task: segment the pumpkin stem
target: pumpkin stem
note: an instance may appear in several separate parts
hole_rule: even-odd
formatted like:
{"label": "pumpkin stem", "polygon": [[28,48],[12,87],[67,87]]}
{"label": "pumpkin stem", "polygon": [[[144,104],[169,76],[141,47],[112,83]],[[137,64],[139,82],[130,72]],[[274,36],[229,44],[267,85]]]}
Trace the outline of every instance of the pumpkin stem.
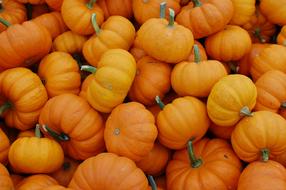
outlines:
{"label": "pumpkin stem", "polygon": [[160,2],[160,18],[165,18],[166,10],[166,2],[162,2],[161,4]]}
{"label": "pumpkin stem", "polygon": [[262,154],[262,161],[267,162],[269,159],[269,152],[270,154],[269,149],[265,148],[261,150]]}
{"label": "pumpkin stem", "polygon": [[97,69],[95,67],[88,65],[83,65],[79,68],[83,71],[87,71],[88,72],[95,73]]}
{"label": "pumpkin stem", "polygon": [[285,109],[286,109],[286,101],[284,102],[282,102],[280,106],[280,108]]}
{"label": "pumpkin stem", "polygon": [[163,110],[165,106],[165,105],[161,100],[159,96],[157,95],[155,98],[156,103],[158,104],[161,110]]}
{"label": "pumpkin stem", "polygon": [[46,132],[55,139],[59,141],[66,141],[70,140],[70,138],[67,134],[63,133],[58,134],[58,133],[53,130],[46,125],[42,125],[43,130]]}
{"label": "pumpkin stem", "polygon": [[41,136],[40,125],[38,124],[36,124],[35,131],[35,135],[37,138],[41,138],[42,134]]}
{"label": "pumpkin stem", "polygon": [[63,171],[64,169],[65,171],[69,169],[71,166],[70,162],[64,162],[62,166],[63,167]]}
{"label": "pumpkin stem", "polygon": [[244,106],[240,111],[240,115],[242,116],[246,116],[250,117],[254,115],[253,114],[247,106]]}
{"label": "pumpkin stem", "polygon": [[238,71],[238,67],[236,63],[232,62],[228,62],[227,65],[228,65],[230,69],[230,73],[233,74],[237,73]]}
{"label": "pumpkin stem", "polygon": [[11,23],[6,20],[5,20],[2,18],[0,18],[0,24],[1,22],[4,26],[8,27],[11,26]]}
{"label": "pumpkin stem", "polygon": [[12,106],[13,105],[9,102],[5,102],[4,104],[0,106],[0,115],[4,115],[3,114],[6,110],[11,108]]}
{"label": "pumpkin stem", "polygon": [[258,38],[261,43],[265,43],[266,41],[261,35],[261,29],[259,28],[255,28],[254,32],[254,36]]}
{"label": "pumpkin stem", "polygon": [[99,35],[100,31],[100,29],[97,23],[96,18],[96,13],[93,13],[91,17],[91,19],[92,25],[96,33],[96,35]]}
{"label": "pumpkin stem", "polygon": [[96,2],[96,0],[91,0],[85,5],[89,8],[87,9],[92,9],[94,5]]}
{"label": "pumpkin stem", "polygon": [[189,142],[188,140],[188,145],[187,149],[188,147],[188,152],[189,158],[191,162],[191,166],[194,168],[196,168],[200,167],[202,163],[202,159],[197,159],[194,153],[193,147],[193,143],[191,139]]}
{"label": "pumpkin stem", "polygon": [[190,0],[181,0],[180,3],[181,6],[184,6],[188,4]]}
{"label": "pumpkin stem", "polygon": [[168,26],[171,27],[175,26],[174,25],[175,13],[173,9],[169,8],[169,12],[170,18]]}
{"label": "pumpkin stem", "polygon": [[148,180],[150,185],[151,185],[152,190],[157,190],[157,186],[155,181],[153,177],[154,176],[148,175],[147,176]]}
{"label": "pumpkin stem", "polygon": [[27,20],[31,20],[32,18],[33,6],[29,3],[26,4],[27,14]]}
{"label": "pumpkin stem", "polygon": [[202,6],[202,2],[201,4],[200,0],[192,0],[194,4],[195,7],[199,7]]}
{"label": "pumpkin stem", "polygon": [[194,55],[195,63],[199,63],[201,60],[199,49],[198,45],[196,44],[195,43],[193,47],[194,51]]}

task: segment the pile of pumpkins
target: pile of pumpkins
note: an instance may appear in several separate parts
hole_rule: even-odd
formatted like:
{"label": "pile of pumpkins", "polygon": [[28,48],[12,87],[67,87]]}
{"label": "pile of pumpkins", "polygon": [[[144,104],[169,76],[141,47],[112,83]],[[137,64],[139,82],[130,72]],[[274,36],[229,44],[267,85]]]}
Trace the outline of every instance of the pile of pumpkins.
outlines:
{"label": "pile of pumpkins", "polygon": [[286,190],[286,0],[96,0],[0,0],[0,113],[1,117],[0,140],[0,190],[178,190],[270,190]]}

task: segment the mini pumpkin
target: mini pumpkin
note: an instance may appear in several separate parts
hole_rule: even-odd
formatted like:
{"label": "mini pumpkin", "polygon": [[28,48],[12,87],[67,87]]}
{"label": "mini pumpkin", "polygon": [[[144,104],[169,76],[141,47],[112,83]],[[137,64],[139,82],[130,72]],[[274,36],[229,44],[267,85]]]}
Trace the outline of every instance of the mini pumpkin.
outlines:
{"label": "mini pumpkin", "polygon": [[38,174],[36,175],[32,175],[28,177],[27,177],[19,183],[16,187],[17,190],[37,190],[41,189],[54,185],[58,185],[57,181],[51,177],[47,175],[43,174]]}
{"label": "mini pumpkin", "polygon": [[263,15],[265,15],[267,19],[271,22],[275,24],[281,25],[286,25],[286,0],[281,0],[277,1],[273,0],[261,0],[259,6],[261,11]]}
{"label": "mini pumpkin", "polygon": [[12,181],[10,177],[10,175],[7,169],[4,165],[0,163],[0,188],[4,190],[13,190],[14,188],[13,182]]}
{"label": "mini pumpkin", "polygon": [[129,19],[133,16],[132,4],[132,0],[98,0],[97,2],[98,4],[102,9],[103,10],[105,19],[113,15],[117,15],[125,17]]}
{"label": "mini pumpkin", "polygon": [[254,13],[256,9],[255,5],[256,1],[254,0],[232,0],[232,1],[234,8],[234,13],[232,18],[230,22],[230,24],[237,25],[242,25],[248,22],[251,18],[251,17]]}
{"label": "mini pumpkin", "polygon": [[277,44],[286,46],[286,25],[284,25],[281,29],[277,37]]}
{"label": "mini pumpkin", "polygon": [[1,141],[0,146],[0,163],[5,164],[7,163],[8,159],[8,154],[10,146],[10,141],[6,134],[5,134],[1,128],[0,129],[0,137]]}

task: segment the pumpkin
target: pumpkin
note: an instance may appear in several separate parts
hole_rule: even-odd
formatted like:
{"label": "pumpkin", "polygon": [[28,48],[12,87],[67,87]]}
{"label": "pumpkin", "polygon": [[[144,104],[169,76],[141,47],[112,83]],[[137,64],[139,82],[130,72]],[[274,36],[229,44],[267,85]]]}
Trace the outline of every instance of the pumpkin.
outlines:
{"label": "pumpkin", "polygon": [[94,14],[92,16],[92,23],[97,34],[86,41],[83,47],[83,54],[88,63],[96,67],[101,57],[107,50],[112,49],[121,49],[128,50],[131,46],[133,42],[135,35],[135,28],[129,20],[124,17],[120,16],[112,16],[107,19],[102,25],[101,30],[99,27],[95,19],[98,16]]}
{"label": "pumpkin", "polygon": [[60,11],[61,9],[61,5],[62,7],[63,0],[45,0],[46,4],[52,9],[56,11]]}
{"label": "pumpkin", "polygon": [[87,40],[88,39],[86,36],[80,35],[76,33],[71,31],[67,31],[56,37],[53,42],[53,51],[59,51],[68,53],[72,54],[77,53],[81,53],[84,44]]}
{"label": "pumpkin", "polygon": [[[194,45],[195,45],[197,45],[199,49],[199,56],[201,61],[204,61],[208,59],[207,56],[206,52],[203,45],[198,41],[196,40],[194,40]],[[195,55],[194,46],[193,47],[193,48],[187,60],[187,61],[191,62],[195,62]]]}
{"label": "pumpkin", "polygon": [[34,137],[35,136],[35,132],[34,129],[29,129],[31,130],[20,131],[18,134],[17,138],[26,137]]}
{"label": "pumpkin", "polygon": [[105,19],[113,15],[117,15],[122,16],[127,18],[131,18],[133,14],[132,5],[132,0],[98,0],[98,4],[102,9],[103,10]]}
{"label": "pumpkin", "polygon": [[[0,19],[3,19],[12,24],[19,24],[27,20],[26,11],[26,9],[24,5],[16,1],[12,0],[2,0],[0,3]],[[4,25],[0,23],[0,33],[6,30],[7,26]]]}
{"label": "pumpkin", "polygon": [[68,29],[64,22],[60,12],[50,12],[52,13],[47,13],[39,16],[32,20],[35,22],[39,24],[42,24],[50,33],[53,39],[62,33],[68,30]]}
{"label": "pumpkin", "polygon": [[175,65],[172,71],[171,76],[171,81],[172,87],[177,94],[181,96],[186,96],[188,95],[198,97],[207,97],[211,90],[214,84],[221,78],[227,75],[227,72],[224,66],[221,62],[215,60],[201,61],[200,56],[198,45],[194,45],[195,58],[195,62],[181,62]]}
{"label": "pumpkin", "polygon": [[198,99],[194,97],[188,96],[177,98],[170,103],[165,105],[160,101],[159,97],[155,98],[162,110],[159,113],[156,120],[159,133],[158,138],[161,144],[171,149],[181,149],[186,147],[187,143],[190,139],[194,139],[194,143],[195,142],[201,139],[206,133],[210,123],[209,119],[207,115],[206,106],[203,102]]}
{"label": "pumpkin", "polygon": [[24,180],[25,177],[21,175],[13,174],[10,175],[12,181],[14,185],[15,188],[22,180]]}
{"label": "pumpkin", "polygon": [[[4,50],[6,51],[0,51],[0,70],[22,66],[28,66],[34,64],[47,54],[50,50],[52,44],[52,40],[50,35],[48,31],[42,26],[32,21],[27,21],[22,24],[15,24],[8,27],[9,28],[0,34],[0,49]],[[35,44],[42,44],[39,46],[35,46]]]}
{"label": "pumpkin", "polygon": [[256,1],[254,0],[232,0],[232,1],[234,8],[234,13],[230,22],[230,24],[237,25],[242,25],[248,22],[251,18],[251,17],[254,13],[256,8],[255,5]]}
{"label": "pumpkin", "polygon": [[270,160],[266,162],[264,162],[256,161],[251,163],[243,170],[239,179],[238,187],[237,190],[254,190],[252,189],[266,190],[270,189],[281,190],[286,189],[286,169],[280,164],[274,161]]}
{"label": "pumpkin", "polygon": [[225,62],[228,61],[236,61],[242,58],[246,53],[250,51],[251,47],[251,39],[247,31],[244,29],[238,26],[232,25],[227,25],[224,29],[219,32],[207,37],[205,43],[206,50],[208,55],[214,59]]}
{"label": "pumpkin", "polygon": [[90,81],[86,91],[86,96],[89,103],[95,109],[101,112],[106,113],[111,113],[112,109],[123,102],[131,86],[135,76],[136,72],[136,63],[133,57],[130,53],[125,50],[121,49],[112,49],[105,52],[102,56],[100,60],[97,65],[97,69],[90,67],[82,66],[81,70],[88,70],[93,72],[91,81]]}
{"label": "pumpkin", "polygon": [[178,23],[190,29],[193,34],[195,39],[197,39],[205,37],[220,31],[224,29],[227,24],[229,23],[233,16],[234,12],[234,8],[233,4],[231,0],[222,0],[218,1],[214,0],[195,0],[190,2],[187,6],[183,7],[179,14],[177,15],[176,20]]}
{"label": "pumpkin", "polygon": [[87,91],[88,87],[92,81],[94,76],[92,75],[94,74],[91,74],[87,76],[82,83],[81,88],[81,92],[80,90],[79,96],[87,100]]}
{"label": "pumpkin", "polygon": [[148,186],[148,182],[146,177],[141,169],[137,168],[136,164],[131,160],[125,157],[121,157],[115,154],[111,153],[101,153],[94,157],[89,158],[80,164],[75,173],[69,185],[69,187],[75,190],[93,190],[97,189],[120,190],[132,190],[130,189],[146,190]]}
{"label": "pumpkin", "polygon": [[[107,151],[122,156],[132,159],[134,161],[139,161],[146,157],[152,149],[156,138],[158,133],[155,125],[155,121],[154,117],[151,112],[146,109],[143,105],[137,102],[131,102],[127,103],[121,104],[114,108],[108,118],[105,125],[104,136]],[[133,146],[136,145],[136,148]]]}
{"label": "pumpkin", "polygon": [[67,93],[78,94],[80,90],[81,81],[81,77],[78,64],[76,60],[74,60],[70,54],[63,52],[54,52],[49,54],[42,59],[39,65],[38,71],[38,75],[41,79],[45,86],[49,97],[53,97],[62,94]]}
{"label": "pumpkin", "polygon": [[10,146],[10,141],[7,136],[0,127],[0,137],[1,141],[0,146],[0,163],[5,164],[7,163],[8,159],[8,154]]}
{"label": "pumpkin", "polygon": [[286,151],[286,139],[284,138],[286,134],[286,121],[283,117],[278,114],[272,112],[266,111],[258,111],[253,113],[253,116],[244,118],[237,124],[233,132],[232,131],[231,142],[234,150],[240,159],[246,162],[251,162],[262,159],[263,161],[267,161],[268,159],[273,157]]}
{"label": "pumpkin", "polygon": [[251,75],[254,81],[255,81],[262,75],[266,72],[270,70],[279,70],[285,73],[286,73],[286,64],[285,66],[286,58],[286,47],[285,47],[281,45],[271,44],[265,48],[261,51],[253,58],[250,70]]}
{"label": "pumpkin", "polygon": [[66,154],[73,158],[77,160],[83,160],[89,157],[96,155],[104,150],[103,130],[103,121],[101,116],[93,109],[91,107],[86,100],[73,94],[62,94],[49,99],[41,111],[39,119],[39,123],[41,126],[42,130],[47,136],[51,136],[60,142]]}
{"label": "pumpkin", "polygon": [[209,130],[215,137],[220,138],[227,140],[229,140],[231,137],[231,135],[235,127],[236,126],[225,127],[217,126],[216,124],[212,123],[211,124],[209,128]]}
{"label": "pumpkin", "polygon": [[14,171],[21,173],[35,174],[38,173],[50,173],[60,168],[64,160],[64,153],[60,145],[56,141],[46,138],[41,138],[40,130],[39,126],[36,126],[36,132],[35,130],[36,136],[34,137],[23,137],[18,139],[12,143],[9,152],[9,161]]}
{"label": "pumpkin", "polygon": [[163,173],[166,166],[171,156],[171,154],[170,150],[159,143],[155,143],[152,149],[147,156],[146,156],[141,160],[136,163],[136,165],[144,171],[144,173],[148,174],[149,175],[157,176]]}
{"label": "pumpkin", "polygon": [[277,1],[273,0],[260,0],[260,2],[259,6],[261,11],[263,15],[265,15],[268,20],[272,23],[280,25],[286,25],[286,0],[281,0]]}
{"label": "pumpkin", "polygon": [[286,25],[282,27],[277,37],[277,44],[286,46]]}
{"label": "pumpkin", "polygon": [[104,20],[104,13],[102,9],[96,4],[96,0],[63,0],[63,2],[61,8],[61,13],[64,21],[70,30],[81,35],[86,35],[93,34],[94,30],[90,21],[92,13],[96,13],[96,21],[98,25],[102,24]]}
{"label": "pumpkin", "polygon": [[207,102],[207,111],[210,118],[216,125],[228,127],[233,126],[244,116],[250,116],[252,115],[250,111],[253,109],[256,103],[257,92],[255,84],[247,77],[243,75],[237,74],[233,74],[226,76],[219,80],[213,87],[208,97]]}
{"label": "pumpkin", "polygon": [[155,97],[158,95],[161,99],[170,89],[171,84],[170,80],[171,72],[171,67],[169,64],[155,60],[153,57],[146,56],[142,58],[137,62],[137,69],[135,78],[131,87],[128,94],[129,98],[133,101],[139,102],[145,105],[151,105],[155,103]]}
{"label": "pumpkin", "polygon": [[9,174],[9,173],[7,169],[4,165],[0,163],[0,188],[4,190],[13,190],[14,188],[14,186]]}
{"label": "pumpkin", "polygon": [[[178,14],[180,10],[180,7],[179,0],[155,0],[133,0],[132,4],[135,20],[141,25],[148,20],[152,18],[158,18],[160,15],[160,3],[165,2],[166,4],[166,9],[173,9],[175,12],[175,14]],[[166,15],[168,19],[168,14],[164,14],[164,18]]]}
{"label": "pumpkin", "polygon": [[285,168],[286,164],[286,152],[283,152],[283,153],[276,155],[273,159],[273,160],[278,162],[284,166]]}
{"label": "pumpkin", "polygon": [[146,52],[144,52],[144,51],[141,47],[137,37],[135,37],[132,47],[133,48],[130,48],[129,52],[132,54],[136,61],[137,61],[144,57],[145,56],[147,56]]}
{"label": "pumpkin", "polygon": [[198,142],[193,145],[191,140],[188,143],[188,149],[179,150],[174,153],[173,158],[168,164],[166,171],[167,185],[167,190],[185,189],[186,187],[189,189],[205,190],[206,189],[236,189],[242,166],[239,160],[231,148],[231,147],[227,141],[220,139],[211,139],[204,138]]}
{"label": "pumpkin", "polygon": [[54,185],[58,185],[57,181],[51,177],[47,175],[43,174],[38,174],[36,175],[32,175],[28,177],[27,177],[19,183],[16,187],[17,190],[41,190],[46,187],[48,187]]}
{"label": "pumpkin", "polygon": [[44,4],[45,2],[45,0],[17,0],[18,2],[23,3],[29,3],[33,5]]}
{"label": "pumpkin", "polygon": [[28,14],[27,12],[28,16],[28,20],[29,20],[33,19],[42,15],[50,12],[49,7],[48,8],[47,4],[43,4],[35,5],[27,4],[27,8]]}
{"label": "pumpkin", "polygon": [[65,186],[57,185],[51,185],[53,186],[46,187],[40,190],[72,190],[74,189],[63,187]]}
{"label": "pumpkin", "polygon": [[257,8],[255,12],[252,16],[250,20],[242,26],[243,28],[247,30],[252,40],[252,42],[257,43],[262,43],[269,42],[274,34],[276,33],[276,25],[268,21],[258,8]]}
{"label": "pumpkin", "polygon": [[35,127],[33,126],[37,123],[41,108],[43,107],[46,102],[48,98],[46,90],[38,76],[30,70],[26,68],[19,67],[15,68],[6,70],[0,74],[0,87],[1,111],[0,113],[5,120],[5,123],[10,127],[14,127],[21,130],[25,130]]}

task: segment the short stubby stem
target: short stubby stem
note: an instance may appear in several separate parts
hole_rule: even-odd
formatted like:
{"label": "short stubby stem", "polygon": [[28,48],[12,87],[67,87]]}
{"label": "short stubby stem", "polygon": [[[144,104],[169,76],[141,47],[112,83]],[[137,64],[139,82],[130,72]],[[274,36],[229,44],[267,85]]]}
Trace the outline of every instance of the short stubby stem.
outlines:
{"label": "short stubby stem", "polygon": [[0,115],[3,115],[4,112],[12,107],[12,103],[11,103],[8,101],[6,102],[0,106]]}
{"label": "short stubby stem", "polygon": [[262,161],[266,162],[267,161],[269,160],[269,156],[270,152],[269,149],[265,148],[261,150],[262,156]]}
{"label": "short stubby stem", "polygon": [[87,9],[93,9],[93,7],[96,2],[96,0],[91,0],[85,5],[89,8]]}
{"label": "short stubby stem", "polygon": [[247,106],[244,106],[240,111],[240,116],[244,117],[242,116],[248,116],[249,117],[253,116],[253,114]]}

